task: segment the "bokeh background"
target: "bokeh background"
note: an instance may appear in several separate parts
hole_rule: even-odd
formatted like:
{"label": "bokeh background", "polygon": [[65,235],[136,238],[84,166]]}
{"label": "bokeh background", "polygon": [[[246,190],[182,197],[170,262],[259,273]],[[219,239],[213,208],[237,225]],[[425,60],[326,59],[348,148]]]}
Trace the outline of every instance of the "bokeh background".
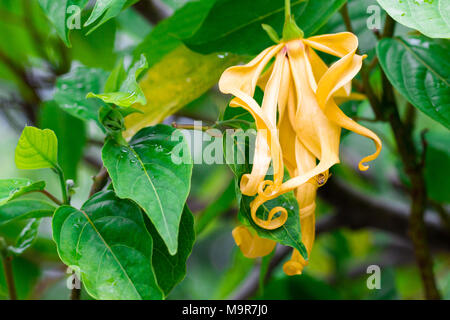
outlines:
{"label": "bokeh background", "polygon": [[[282,272],[281,263],[269,265],[269,276],[264,287],[260,287],[260,269],[267,267],[267,261],[245,259],[237,249],[230,233],[237,223],[237,210],[233,190],[232,174],[226,165],[195,165],[188,204],[197,217],[213,212],[217,217],[199,233],[187,267],[187,277],[170,293],[169,299],[215,299],[238,298],[289,299],[422,299],[423,290],[412,246],[407,235],[409,197],[404,187],[405,175],[388,125],[364,120],[374,118],[368,102],[350,103],[344,107],[379,135],[385,146],[369,171],[362,173],[355,170],[360,157],[371,152],[372,144],[355,134],[345,134],[342,141],[341,164],[334,167],[329,184],[319,190],[317,217],[319,233],[307,268],[302,276],[288,277]],[[37,180],[46,180],[50,191],[59,195],[58,179],[49,170],[27,171],[15,169],[14,151],[21,131],[26,124],[54,129],[67,157],[63,160],[71,178],[75,180],[76,188],[73,203],[79,207],[87,198],[91,184],[100,164],[100,150],[103,133],[93,124],[85,124],[46,101],[52,99],[56,79],[78,64],[111,71],[120,57],[130,59],[135,49],[152,31],[155,26],[188,1],[142,1],[121,13],[87,36],[83,30],[74,30],[71,35],[72,48],[67,48],[58,37],[36,0],[0,0],[0,178],[26,177]],[[449,187],[450,159],[448,130],[421,113],[412,111],[404,99],[399,96],[402,114],[414,113],[415,120],[414,137],[419,145],[422,129],[429,128],[426,179],[431,199],[425,215],[436,280],[443,298],[450,299]],[[51,234],[50,218],[41,223],[39,238],[30,249],[12,262],[19,299],[69,299],[69,291],[65,285],[68,278],[67,268],[59,260]],[[229,100],[214,87],[166,119],[164,123],[190,124],[195,118],[214,122],[225,109]],[[361,52],[373,52],[374,34],[366,28],[367,6],[377,1],[349,1],[350,14],[361,41]],[[381,268],[381,290],[370,290],[367,286],[367,267],[374,264]],[[0,235],[8,241],[15,239],[26,221],[0,225]],[[323,32],[337,32],[346,29],[341,17],[337,12],[323,28]],[[7,292],[3,271],[0,267],[0,298],[6,299]],[[286,250],[278,248],[273,259],[286,260]],[[411,31],[400,26],[396,32],[404,34]],[[380,74],[375,72],[373,78],[374,82]],[[83,298],[90,298],[84,291]]]}

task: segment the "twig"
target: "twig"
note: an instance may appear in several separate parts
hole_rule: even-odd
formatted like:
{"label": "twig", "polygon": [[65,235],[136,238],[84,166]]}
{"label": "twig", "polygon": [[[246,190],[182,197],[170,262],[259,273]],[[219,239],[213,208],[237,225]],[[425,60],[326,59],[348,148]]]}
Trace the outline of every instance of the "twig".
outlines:
{"label": "twig", "polygon": [[17,295],[14,280],[12,262],[12,257],[8,252],[7,245],[5,241],[1,236],[0,238],[0,253],[2,257],[3,269],[4,269],[5,277],[6,282],[10,300],[17,300]]}
{"label": "twig", "polygon": [[340,10],[340,13],[342,17],[347,30],[352,33],[354,33],[353,28],[351,22],[350,16],[349,15],[347,1],[342,7]]}
{"label": "twig", "polygon": [[42,193],[43,194],[49,198],[51,200],[58,205],[62,205],[62,201],[61,201],[54,196],[52,194],[45,190],[39,190],[38,192]]}
{"label": "twig", "polygon": [[89,195],[90,197],[94,195],[96,193],[102,190],[105,186],[108,180],[109,175],[105,167],[103,166],[97,175],[93,177],[93,184],[90,191]]}
{"label": "twig", "polygon": [[162,20],[168,17],[170,14],[167,9],[156,3],[151,0],[141,0],[134,5],[138,12],[150,22],[155,25]]}
{"label": "twig", "polygon": [[421,133],[421,141],[422,147],[420,165],[422,168],[423,169],[425,167],[426,155],[428,147],[428,143],[426,139],[426,134],[429,130],[428,129],[424,129]]}

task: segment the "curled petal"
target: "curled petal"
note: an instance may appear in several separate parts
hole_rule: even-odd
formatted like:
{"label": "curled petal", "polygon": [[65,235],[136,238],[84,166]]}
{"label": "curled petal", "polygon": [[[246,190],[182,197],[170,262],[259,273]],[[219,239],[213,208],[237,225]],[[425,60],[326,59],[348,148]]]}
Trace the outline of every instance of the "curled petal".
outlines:
{"label": "curled petal", "polygon": [[356,122],[345,115],[334,102],[330,100],[326,108],[326,113],[329,118],[337,124],[342,127],[366,137],[372,139],[376,147],[376,151],[371,155],[364,157],[359,163],[359,168],[361,171],[365,171],[370,167],[364,164],[365,163],[376,159],[381,151],[382,147],[382,142],[376,134],[370,130],[360,125]]}
{"label": "curled petal", "polygon": [[[282,207],[275,207],[271,209],[268,215],[267,220],[260,219],[257,215],[257,211],[261,204],[267,201],[265,196],[259,195],[250,203],[251,215],[254,222],[261,228],[269,230],[273,230],[279,228],[285,224],[287,220],[288,216],[287,210]],[[276,213],[279,216],[275,217]]]}

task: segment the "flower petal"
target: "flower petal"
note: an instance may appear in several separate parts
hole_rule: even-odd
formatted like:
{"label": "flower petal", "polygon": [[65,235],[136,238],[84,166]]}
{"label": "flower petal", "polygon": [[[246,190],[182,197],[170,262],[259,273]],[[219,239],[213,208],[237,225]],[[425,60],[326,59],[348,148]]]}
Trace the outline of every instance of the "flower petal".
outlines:
{"label": "flower petal", "polygon": [[272,252],[276,245],[276,242],[272,240],[259,237],[255,232],[251,233],[249,229],[243,226],[237,226],[232,232],[233,237],[236,243],[239,247],[244,256],[248,258],[254,258],[266,256]]}

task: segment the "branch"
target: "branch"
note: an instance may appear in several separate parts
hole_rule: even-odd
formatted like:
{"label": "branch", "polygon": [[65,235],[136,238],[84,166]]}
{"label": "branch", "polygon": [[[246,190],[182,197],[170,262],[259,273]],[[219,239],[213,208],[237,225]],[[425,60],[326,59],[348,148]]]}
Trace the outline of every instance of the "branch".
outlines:
{"label": "branch", "polygon": [[100,191],[104,188],[107,183],[109,175],[105,167],[103,165],[102,167],[97,175],[93,177],[93,184],[91,188],[89,196],[91,197],[92,196],[96,193]]}
{"label": "branch", "polygon": [[[336,225],[353,229],[358,229],[371,228],[390,233],[408,241],[410,239],[408,234],[409,216],[409,211],[408,207],[401,205],[394,205],[380,199],[371,198],[358,191],[352,189],[345,184],[335,180],[330,178],[325,187],[320,189],[318,195],[325,201],[331,205],[336,209],[335,221]],[[427,216],[424,225],[429,236],[430,243],[435,250],[441,250],[450,251],[450,233],[440,223],[439,219],[433,219],[434,216]]]}
{"label": "branch", "polygon": [[16,290],[13,273],[12,260],[12,256],[9,254],[7,245],[5,241],[1,236],[0,238],[0,252],[2,260],[5,277],[6,282],[10,300],[17,300],[17,295]]}
{"label": "branch", "polygon": [[141,0],[134,5],[134,9],[135,7],[139,13],[151,23],[155,25],[162,20],[168,17],[171,13],[162,5],[152,0]]}

